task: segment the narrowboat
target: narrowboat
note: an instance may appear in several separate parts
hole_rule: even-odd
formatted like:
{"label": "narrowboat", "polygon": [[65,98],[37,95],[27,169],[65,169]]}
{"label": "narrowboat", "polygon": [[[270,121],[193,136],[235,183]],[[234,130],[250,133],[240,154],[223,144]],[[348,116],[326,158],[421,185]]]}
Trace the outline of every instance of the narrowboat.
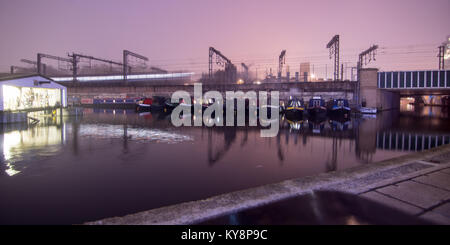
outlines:
{"label": "narrowboat", "polygon": [[325,102],[321,97],[317,97],[315,96],[309,100],[308,108],[307,110],[310,117],[319,117],[326,116],[327,109],[326,108]]}
{"label": "narrowboat", "polygon": [[139,101],[138,102],[136,106],[136,111],[140,112],[145,111],[159,111],[164,109],[165,107],[165,103],[166,99],[163,97],[159,96],[155,96],[151,98],[144,98]]}
{"label": "narrowboat", "polygon": [[339,116],[348,117],[350,114],[351,110],[349,106],[349,103],[347,99],[333,99],[329,101],[327,108],[330,115],[331,116]]}
{"label": "narrowboat", "polygon": [[287,119],[294,119],[303,118],[303,113],[305,109],[304,101],[299,99],[293,99],[289,100],[286,107],[285,108],[284,112]]}
{"label": "narrowboat", "polygon": [[171,102],[171,99],[170,98],[166,100],[165,103],[164,111],[171,111],[175,108],[181,103],[179,102],[174,102],[176,103]]}

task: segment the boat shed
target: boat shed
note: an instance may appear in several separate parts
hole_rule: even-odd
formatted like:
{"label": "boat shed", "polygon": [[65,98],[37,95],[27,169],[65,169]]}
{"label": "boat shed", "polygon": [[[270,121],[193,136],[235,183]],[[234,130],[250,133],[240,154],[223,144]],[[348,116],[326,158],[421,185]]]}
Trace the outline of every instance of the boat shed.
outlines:
{"label": "boat shed", "polygon": [[57,83],[53,80],[51,78],[36,74],[30,75],[21,75],[11,75],[0,77],[0,112],[9,112],[35,110],[58,107],[66,107],[67,103],[67,88]]}

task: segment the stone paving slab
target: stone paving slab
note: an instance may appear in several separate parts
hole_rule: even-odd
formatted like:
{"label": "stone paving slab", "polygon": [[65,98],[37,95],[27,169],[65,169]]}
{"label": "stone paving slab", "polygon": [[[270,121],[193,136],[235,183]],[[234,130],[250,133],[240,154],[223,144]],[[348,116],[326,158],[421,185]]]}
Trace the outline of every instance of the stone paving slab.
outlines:
{"label": "stone paving slab", "polygon": [[430,174],[424,175],[417,178],[413,179],[414,181],[433,186],[444,189],[450,191],[450,176],[447,174],[439,172],[435,172]]}
{"label": "stone paving slab", "polygon": [[433,212],[438,213],[444,216],[445,216],[450,219],[450,203],[446,203],[432,210]]}
{"label": "stone paving slab", "polygon": [[449,163],[450,161],[450,152],[444,152],[446,153],[436,155],[434,156],[425,158],[426,160],[431,162],[440,164],[443,163]]}
{"label": "stone paving slab", "polygon": [[442,225],[450,225],[450,219],[445,216],[442,215],[438,213],[430,211],[431,212],[427,212],[420,216],[418,216],[424,219],[428,220],[434,223]]}
{"label": "stone paving slab", "polygon": [[406,181],[397,184],[378,189],[377,191],[387,195],[395,198],[422,208],[427,209],[439,204],[449,199],[450,199],[450,192],[431,186],[412,181]]}
{"label": "stone paving slab", "polygon": [[422,212],[424,210],[414,206],[398,200],[387,196],[382,194],[375,191],[370,191],[359,196],[361,196],[388,206],[390,206],[397,209],[405,212],[409,214],[416,215]]}

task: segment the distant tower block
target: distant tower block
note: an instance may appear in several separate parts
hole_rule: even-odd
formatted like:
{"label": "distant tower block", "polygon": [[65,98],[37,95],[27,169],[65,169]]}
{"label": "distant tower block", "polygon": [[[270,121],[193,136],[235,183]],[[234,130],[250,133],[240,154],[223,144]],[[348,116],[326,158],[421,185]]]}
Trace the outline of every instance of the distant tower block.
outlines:
{"label": "distant tower block", "polygon": [[308,80],[308,76],[310,73],[310,63],[308,62],[304,62],[306,63],[301,63],[300,66],[300,74],[302,74],[304,78],[304,82],[307,82]]}

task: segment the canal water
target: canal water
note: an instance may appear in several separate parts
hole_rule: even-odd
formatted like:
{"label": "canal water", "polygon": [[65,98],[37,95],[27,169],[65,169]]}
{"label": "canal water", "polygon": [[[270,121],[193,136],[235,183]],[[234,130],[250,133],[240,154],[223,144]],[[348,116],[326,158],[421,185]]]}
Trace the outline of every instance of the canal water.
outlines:
{"label": "canal water", "polygon": [[367,164],[450,143],[450,128],[448,110],[440,107],[425,107],[415,108],[410,105],[402,105],[402,110],[385,112],[373,117],[352,118],[348,121],[327,119],[321,122],[281,120],[278,137],[260,138],[260,127],[173,127],[167,114],[137,113],[125,110],[84,109],[83,117],[61,117],[40,114],[40,123],[33,125],[3,125],[0,132],[0,224],[77,224],[109,217],[120,216],[173,204],[201,199],[224,193],[300,177],[344,169]]}

